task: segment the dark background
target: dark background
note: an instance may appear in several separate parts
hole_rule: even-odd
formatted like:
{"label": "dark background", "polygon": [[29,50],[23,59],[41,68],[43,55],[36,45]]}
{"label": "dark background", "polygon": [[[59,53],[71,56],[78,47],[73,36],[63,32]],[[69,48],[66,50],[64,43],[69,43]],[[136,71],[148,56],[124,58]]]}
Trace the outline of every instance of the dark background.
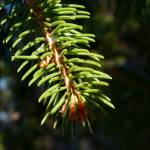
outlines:
{"label": "dark background", "polygon": [[[38,97],[40,94],[41,90],[33,86],[28,88],[26,82],[20,82],[21,74],[16,74],[17,67],[16,63],[11,62],[11,54],[7,47],[2,47],[2,33],[0,37],[0,150],[79,150],[149,150],[150,148],[150,76],[150,6],[150,0],[85,0],[66,0],[66,2],[84,4],[91,13],[91,19],[88,21],[82,21],[85,27],[85,31],[96,34],[96,43],[91,44],[92,50],[104,55],[106,59],[102,62],[103,70],[112,76],[113,80],[109,81],[110,85],[106,92],[111,98],[117,110],[113,111],[109,110],[109,116],[107,117],[103,116],[103,114],[97,114],[97,116],[101,116],[93,123],[93,134],[90,134],[86,128],[78,130],[73,140],[69,135],[62,136],[61,130],[59,128],[54,131],[51,128],[51,122],[50,121],[44,126],[40,127],[40,122],[44,113],[44,109],[42,105],[38,103]],[[3,12],[0,12],[0,16],[2,16]]]}

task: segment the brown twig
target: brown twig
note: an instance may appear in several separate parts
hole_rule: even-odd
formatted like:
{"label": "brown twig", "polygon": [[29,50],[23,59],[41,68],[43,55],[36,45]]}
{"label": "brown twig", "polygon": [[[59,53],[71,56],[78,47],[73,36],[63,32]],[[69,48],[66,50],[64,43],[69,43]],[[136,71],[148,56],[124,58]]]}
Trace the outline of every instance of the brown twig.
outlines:
{"label": "brown twig", "polygon": [[[69,75],[70,73],[68,68],[63,59],[63,57],[60,57],[59,50],[59,49],[52,36],[50,31],[52,31],[52,29],[48,28],[46,31],[44,23],[45,19],[44,14],[42,10],[38,5],[37,1],[33,0],[26,0],[26,2],[33,11],[33,14],[36,18],[37,22],[39,25],[49,46],[49,49],[52,50],[53,54],[54,55],[50,57],[50,56],[46,58],[47,59],[41,61],[40,66],[44,68],[50,63],[51,63],[51,58],[54,58],[54,61],[57,66],[59,69],[64,79],[64,81],[68,91],[70,92],[70,95],[72,95],[72,98],[69,105],[70,105],[70,113],[69,115],[71,120],[80,121],[85,121],[86,117],[86,113],[84,104],[81,99],[81,97],[75,86],[74,82],[70,80]],[[63,114],[66,110],[66,106],[67,106],[69,102],[67,97],[65,102],[61,110],[59,111]],[[78,105],[78,107],[76,110],[76,105]],[[78,115],[77,113],[82,113]]]}

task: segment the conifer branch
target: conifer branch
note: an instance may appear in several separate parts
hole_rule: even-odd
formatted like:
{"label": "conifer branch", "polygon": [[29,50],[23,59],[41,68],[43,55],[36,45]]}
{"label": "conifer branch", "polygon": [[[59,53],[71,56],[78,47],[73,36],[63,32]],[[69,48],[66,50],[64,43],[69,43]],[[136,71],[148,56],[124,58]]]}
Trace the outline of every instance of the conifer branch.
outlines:
{"label": "conifer branch", "polygon": [[[15,53],[11,60],[19,60],[22,62],[17,72],[27,69],[26,70],[21,80],[24,80],[30,76],[29,86],[37,82],[39,87],[44,84],[48,85],[46,90],[42,94],[39,99],[39,102],[42,102],[47,105],[46,112],[41,124],[44,124],[48,118],[53,116],[54,120],[54,129],[59,121],[58,117],[62,116],[62,126],[65,127],[69,123],[79,122],[83,125],[88,125],[90,129],[90,124],[89,120],[91,120],[93,115],[99,110],[105,114],[105,110],[103,107],[104,104],[114,109],[114,107],[109,98],[103,93],[102,88],[104,86],[108,86],[108,83],[103,79],[111,79],[110,76],[100,71],[101,69],[100,61],[104,57],[99,54],[93,53],[88,50],[90,46],[89,42],[94,42],[94,34],[82,33],[83,27],[72,22],[77,19],[85,19],[89,18],[90,13],[84,10],[86,8],[82,5],[70,4],[64,4],[59,0],[43,0],[39,1],[33,0],[17,1],[6,0],[1,7],[3,10],[9,4],[13,5],[6,17],[2,19],[0,23],[1,29],[5,29],[6,35],[2,43],[6,44],[12,42],[11,50],[16,52]],[[24,14],[20,9],[21,7],[24,11]]]}
{"label": "conifer branch", "polygon": [[[61,74],[64,79],[65,86],[66,86],[69,93],[72,97],[70,109],[70,119],[75,120],[85,121],[87,116],[84,114],[86,114],[86,110],[85,109],[84,104],[82,101],[79,91],[77,91],[75,84],[70,80],[69,75],[70,73],[67,65],[65,64],[63,56],[60,56],[60,50],[57,46],[55,42],[55,39],[50,35],[52,34],[48,31],[52,31],[50,32],[54,31],[49,27],[46,32],[45,28],[46,29],[43,22],[45,21],[45,19],[41,8],[37,6],[39,4],[33,0],[26,0],[26,2],[29,6],[29,7],[33,9],[33,13],[36,18],[37,21],[40,27],[43,31],[43,33],[49,46],[49,49],[52,50],[53,54],[52,56],[49,56],[45,59],[50,59],[49,61],[45,60],[47,61],[47,65],[50,63],[52,63],[50,58],[54,58],[54,61],[58,68],[61,73]],[[60,111],[61,113],[65,113],[67,104],[68,102],[68,98],[66,98],[65,102]],[[77,113],[75,109],[76,106],[75,106],[77,103],[78,107],[83,107],[77,109],[84,109],[81,111],[85,112],[80,115],[75,114]],[[44,61],[43,59],[42,61]],[[45,69],[45,66],[44,67]],[[81,105],[78,105],[79,104]]]}

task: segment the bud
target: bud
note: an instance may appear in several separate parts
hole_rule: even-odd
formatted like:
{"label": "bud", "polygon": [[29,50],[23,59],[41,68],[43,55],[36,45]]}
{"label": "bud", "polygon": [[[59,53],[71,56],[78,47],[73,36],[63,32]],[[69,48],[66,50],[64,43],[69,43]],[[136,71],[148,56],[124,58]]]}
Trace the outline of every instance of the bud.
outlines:
{"label": "bud", "polygon": [[[87,118],[87,113],[84,102],[80,99],[78,99],[76,98],[78,97],[74,96],[75,99],[72,99],[70,107],[69,119],[73,121],[75,121],[84,122]],[[79,101],[76,102],[77,99]]]}

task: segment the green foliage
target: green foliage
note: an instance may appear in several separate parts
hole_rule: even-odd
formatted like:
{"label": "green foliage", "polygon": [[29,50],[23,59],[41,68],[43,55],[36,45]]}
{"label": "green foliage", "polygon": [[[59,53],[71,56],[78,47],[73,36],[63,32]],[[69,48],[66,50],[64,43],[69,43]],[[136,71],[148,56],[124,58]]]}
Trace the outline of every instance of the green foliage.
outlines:
{"label": "green foliage", "polygon": [[114,107],[109,98],[103,94],[102,87],[109,85],[104,79],[111,79],[110,76],[102,72],[100,62],[103,56],[89,51],[90,43],[95,41],[93,34],[85,33],[82,32],[83,26],[75,24],[75,20],[80,19],[88,19],[90,14],[90,13],[86,11],[84,6],[73,4],[62,4],[60,0],[43,0],[38,2],[38,5],[34,0],[28,3],[28,2],[18,0],[12,1],[7,0],[0,5],[0,9],[4,9],[8,6],[10,6],[9,11],[1,21],[0,26],[1,26],[0,30],[5,31],[5,37],[3,41],[4,44],[11,43],[11,50],[14,54],[11,61],[18,60],[21,62],[18,72],[23,71],[25,72],[21,79],[31,78],[29,79],[29,86],[36,82],[38,86],[45,85],[46,89],[39,98],[39,102],[43,102],[43,104],[47,105],[46,112],[41,124],[44,124],[47,119],[53,117],[55,121],[54,124],[54,129],[60,116],[63,118],[62,124],[65,128],[66,123],[79,121],[83,126],[86,122],[89,126],[89,120],[92,119],[93,114],[99,110],[105,113],[104,104],[114,109]]}

